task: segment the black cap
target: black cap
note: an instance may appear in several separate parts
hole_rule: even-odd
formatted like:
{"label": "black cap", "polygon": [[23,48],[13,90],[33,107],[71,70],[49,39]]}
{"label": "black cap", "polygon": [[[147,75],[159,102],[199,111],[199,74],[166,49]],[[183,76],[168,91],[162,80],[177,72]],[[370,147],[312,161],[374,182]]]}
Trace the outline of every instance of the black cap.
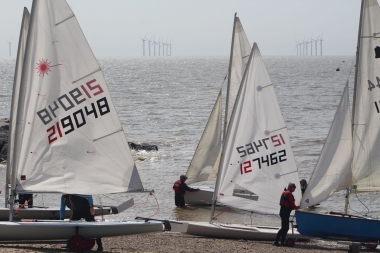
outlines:
{"label": "black cap", "polygon": [[180,179],[187,179],[188,177],[186,175],[182,175],[181,174]]}

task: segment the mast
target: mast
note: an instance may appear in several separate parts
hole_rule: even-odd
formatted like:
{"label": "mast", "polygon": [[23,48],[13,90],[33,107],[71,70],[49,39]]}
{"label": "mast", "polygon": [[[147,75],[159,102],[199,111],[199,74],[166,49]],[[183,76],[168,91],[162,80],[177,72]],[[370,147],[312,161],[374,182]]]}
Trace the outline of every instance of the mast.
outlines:
{"label": "mast", "polygon": [[[29,63],[26,63],[29,59],[28,55],[31,53],[31,49],[28,46],[28,41],[30,41],[30,37],[32,36],[30,32],[30,27],[33,27],[34,23],[36,22],[34,17],[35,15],[35,7],[38,1],[33,1],[30,17],[24,55],[22,67],[23,72],[21,76],[20,87],[18,101],[17,114],[15,122],[14,120],[15,126],[15,138],[13,151],[14,153],[12,159],[12,163],[13,169],[18,166],[18,162],[19,156],[15,154],[20,145],[19,146],[20,141],[23,137],[23,123],[25,115],[24,114],[24,109],[26,94],[26,84],[25,86],[26,81],[25,66]],[[10,204],[9,209],[9,221],[13,221],[13,211],[14,201],[16,194],[16,173],[13,171],[11,175],[11,182],[9,204]]]}
{"label": "mast", "polygon": [[7,154],[7,165],[5,185],[5,207],[8,208],[10,190],[11,178],[13,170],[13,160],[12,162],[13,154],[13,141],[15,137],[13,133],[15,129],[15,122],[17,114],[14,113],[18,108],[15,104],[18,103],[19,90],[20,86],[20,74],[22,74],[22,67],[24,56],[25,46],[25,42],[26,38],[24,34],[25,32],[25,28],[29,23],[29,19],[30,15],[26,7],[24,7],[23,15],[22,20],[19,39],[14,78],[13,86],[11,107],[9,125],[8,147]]}
{"label": "mast", "polygon": [[[229,95],[231,76],[231,67],[233,55],[234,42],[235,32],[236,20],[237,12],[236,14],[235,12],[234,17],[231,46],[230,57],[228,75],[227,89],[226,100],[225,119],[224,123],[223,136],[223,140],[222,144],[223,146],[222,151],[224,148],[224,142],[227,130],[227,121],[228,109]],[[221,171],[221,163],[219,163],[218,171],[217,176],[214,193],[213,195],[211,212],[210,217],[210,224],[212,223],[214,214],[216,201],[217,197],[218,188],[217,188],[219,184]],[[223,156],[223,151],[221,154],[220,160],[222,160]]]}
{"label": "mast", "polygon": [[236,20],[237,13],[235,13],[234,18],[233,28],[232,35],[232,40],[231,44],[230,57],[228,75],[227,89],[226,98],[226,104],[224,125],[223,132],[223,139],[224,141],[225,137],[227,130],[227,121],[228,111],[229,95],[230,91],[231,73],[231,66],[233,58],[233,52],[235,36],[235,32]]}
{"label": "mast", "polygon": [[[362,25],[362,21],[364,6],[364,1],[366,0],[362,0],[361,5],[360,17],[358,35],[357,45],[356,58],[355,78],[354,83],[353,103],[352,116],[352,137],[354,133],[355,117],[355,112],[356,94],[358,79],[358,75],[360,52],[361,41]],[[348,188],[346,189],[345,202],[345,206],[344,213],[346,214],[348,209],[349,199],[350,189]]]}

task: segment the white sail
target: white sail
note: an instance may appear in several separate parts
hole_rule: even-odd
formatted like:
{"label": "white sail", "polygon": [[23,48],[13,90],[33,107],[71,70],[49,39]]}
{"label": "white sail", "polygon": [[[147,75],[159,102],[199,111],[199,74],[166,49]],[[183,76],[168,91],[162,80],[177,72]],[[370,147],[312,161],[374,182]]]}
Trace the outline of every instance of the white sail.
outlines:
{"label": "white sail", "polygon": [[367,0],[363,2],[363,7],[360,32],[359,36],[360,42],[359,52],[357,66],[356,82],[354,102],[353,133],[353,163],[352,170],[353,176],[352,183],[354,189],[358,192],[365,192],[380,191],[380,93],[380,8],[376,0]]}
{"label": "white sail", "polygon": [[23,67],[16,126],[16,139],[14,153],[14,164],[17,169],[17,192],[52,192],[94,194],[114,193],[142,189],[142,184],[128,146],[123,129],[111,99],[102,71],[85,38],[75,16],[65,0],[37,0],[33,3]]}
{"label": "white sail", "polygon": [[188,178],[186,182],[190,184],[192,183],[202,181],[206,181],[212,178],[216,177],[217,169],[214,165],[220,152],[221,147],[222,119],[222,92],[220,91],[202,136],[186,174]]}
{"label": "white sail", "polygon": [[228,125],[235,102],[236,98],[241,82],[244,72],[246,65],[248,61],[251,50],[250,44],[240,21],[239,17],[235,17],[234,30],[230,59],[230,67],[228,80],[227,95],[226,105],[225,128],[225,132],[228,127]]}
{"label": "white sail", "polygon": [[[237,97],[224,143],[215,194],[217,202],[241,209],[262,213],[273,214],[278,214],[280,197],[288,182],[299,182],[298,173],[286,127],[274,90],[272,83],[268,75],[259,50],[255,42],[253,46]],[[259,196],[258,201],[253,201],[248,198],[233,196],[233,191],[236,184],[253,192]],[[299,203],[301,195],[299,188],[294,193],[296,201]]]}
{"label": "white sail", "polygon": [[317,204],[325,200],[333,194],[334,192],[342,190],[350,186],[352,177],[351,169],[352,153],[352,136],[350,112],[348,83],[347,83],[332,124],[330,130],[329,134],[326,140],[317,164],[310,179],[309,183],[302,197],[301,204],[301,208],[303,208]]}
{"label": "white sail", "polygon": [[26,7],[24,8],[22,22],[20,32],[17,55],[15,71],[13,89],[12,94],[12,98],[10,114],[9,130],[8,143],[7,157],[6,184],[6,193],[5,197],[6,199],[5,203],[7,207],[8,202],[7,198],[9,197],[9,187],[11,183],[12,174],[13,176],[16,173],[12,173],[13,169],[13,161],[15,133],[15,126],[16,128],[15,120],[17,116],[18,105],[20,88],[21,77],[25,51],[27,37],[30,18],[30,14]]}
{"label": "white sail", "polygon": [[[206,181],[215,178],[217,174],[220,160],[221,140],[221,136],[219,132],[221,129],[223,119],[215,110],[219,99],[221,99],[221,94],[219,94],[212,112],[207,123],[204,131],[186,174],[188,178],[186,182],[190,184],[195,182]],[[230,62],[230,66],[228,78],[227,89],[225,124],[225,130],[228,125],[230,117],[244,72],[246,64],[247,64],[251,48],[239,18],[235,14],[231,48]],[[215,139],[218,134],[219,140]],[[222,109],[220,103],[220,113]]]}

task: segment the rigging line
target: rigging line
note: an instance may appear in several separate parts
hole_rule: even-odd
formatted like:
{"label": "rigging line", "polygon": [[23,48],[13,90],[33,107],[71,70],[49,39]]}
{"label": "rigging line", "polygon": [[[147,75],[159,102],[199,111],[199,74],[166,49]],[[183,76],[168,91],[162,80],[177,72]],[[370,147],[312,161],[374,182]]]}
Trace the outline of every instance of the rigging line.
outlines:
{"label": "rigging line", "polygon": [[150,193],[150,195],[151,195],[155,198],[157,206],[157,208],[156,213],[148,217],[148,218],[152,217],[156,215],[160,212],[160,207],[157,199],[153,193]]}
{"label": "rigging line", "polygon": [[221,90],[228,76],[228,69],[227,71],[224,78],[223,79],[220,83],[220,88]]}
{"label": "rigging line", "polygon": [[222,215],[224,213],[227,211],[228,211],[228,207],[226,207],[223,211],[213,217],[213,220],[216,220],[218,216]]}
{"label": "rigging line", "polygon": [[369,211],[365,214],[363,215],[367,216],[367,215],[370,211],[368,207],[361,201],[356,192],[356,188],[355,190],[355,194],[360,203]]}

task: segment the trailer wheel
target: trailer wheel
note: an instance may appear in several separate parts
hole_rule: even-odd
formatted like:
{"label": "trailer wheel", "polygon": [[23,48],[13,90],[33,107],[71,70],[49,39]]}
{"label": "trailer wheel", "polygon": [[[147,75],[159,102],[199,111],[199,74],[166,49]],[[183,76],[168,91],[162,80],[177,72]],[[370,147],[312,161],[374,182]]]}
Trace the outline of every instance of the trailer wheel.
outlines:
{"label": "trailer wheel", "polygon": [[84,237],[79,235],[75,235],[70,239],[68,244],[69,248],[72,252],[84,252],[87,248],[87,241]]}
{"label": "trailer wheel", "polygon": [[288,238],[286,241],[286,245],[289,247],[293,247],[295,244],[295,240],[292,238]]}
{"label": "trailer wheel", "polygon": [[87,240],[87,249],[92,249],[94,247],[95,243],[95,239],[90,239],[92,238],[88,239]]}

